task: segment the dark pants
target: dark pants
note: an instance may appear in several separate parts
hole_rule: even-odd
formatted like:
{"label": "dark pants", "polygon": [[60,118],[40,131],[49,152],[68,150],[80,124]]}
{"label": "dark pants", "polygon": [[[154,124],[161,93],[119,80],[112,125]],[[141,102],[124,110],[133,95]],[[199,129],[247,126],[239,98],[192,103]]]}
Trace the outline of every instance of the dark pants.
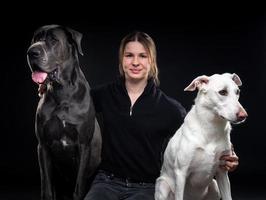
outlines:
{"label": "dark pants", "polygon": [[99,171],[95,178],[93,182],[90,190],[87,194],[84,200],[154,200],[155,184],[151,183],[136,182],[132,182],[126,179],[124,179],[118,178],[111,174],[109,174],[103,171]]}

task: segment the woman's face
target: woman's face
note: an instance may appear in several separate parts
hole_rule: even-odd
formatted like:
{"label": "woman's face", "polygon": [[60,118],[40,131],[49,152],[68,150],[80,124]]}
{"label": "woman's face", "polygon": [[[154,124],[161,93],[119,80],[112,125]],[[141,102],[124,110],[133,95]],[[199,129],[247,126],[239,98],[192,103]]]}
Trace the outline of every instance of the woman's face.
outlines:
{"label": "woman's face", "polygon": [[123,69],[125,76],[126,80],[147,80],[151,68],[151,64],[150,59],[148,53],[144,47],[141,43],[137,41],[133,41],[126,44],[124,53],[123,58]]}

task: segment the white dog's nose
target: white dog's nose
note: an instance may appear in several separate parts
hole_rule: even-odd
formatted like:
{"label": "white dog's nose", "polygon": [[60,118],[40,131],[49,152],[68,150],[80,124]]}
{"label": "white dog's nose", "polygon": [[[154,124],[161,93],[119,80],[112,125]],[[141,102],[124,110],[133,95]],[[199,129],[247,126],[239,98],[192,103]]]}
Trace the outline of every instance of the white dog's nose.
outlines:
{"label": "white dog's nose", "polygon": [[240,108],[237,114],[236,113],[237,117],[237,121],[239,122],[244,121],[247,117],[248,115],[244,108],[240,107]]}

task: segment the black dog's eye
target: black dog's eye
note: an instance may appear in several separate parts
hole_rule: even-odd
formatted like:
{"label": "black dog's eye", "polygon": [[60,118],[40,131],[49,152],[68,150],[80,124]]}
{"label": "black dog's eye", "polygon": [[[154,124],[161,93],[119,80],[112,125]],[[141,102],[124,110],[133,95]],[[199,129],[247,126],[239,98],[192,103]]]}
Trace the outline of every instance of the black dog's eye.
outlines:
{"label": "black dog's eye", "polygon": [[52,45],[54,45],[59,41],[55,38],[51,38],[51,40],[50,41]]}
{"label": "black dog's eye", "polygon": [[227,96],[228,95],[228,91],[225,89],[222,90],[221,91],[220,89],[219,94],[223,96]]}
{"label": "black dog's eye", "polygon": [[50,45],[54,46],[55,45],[58,43],[58,40],[56,36],[54,35],[48,35],[46,39],[46,40],[49,44]]}

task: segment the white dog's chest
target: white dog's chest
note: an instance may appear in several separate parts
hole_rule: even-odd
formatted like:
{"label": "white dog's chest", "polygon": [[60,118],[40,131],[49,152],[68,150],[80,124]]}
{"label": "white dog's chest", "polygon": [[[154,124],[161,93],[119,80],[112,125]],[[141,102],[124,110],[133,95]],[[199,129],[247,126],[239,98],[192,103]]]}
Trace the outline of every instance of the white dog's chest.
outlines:
{"label": "white dog's chest", "polygon": [[193,158],[189,167],[188,172],[189,179],[187,180],[190,180],[191,184],[196,184],[198,183],[203,184],[204,182],[209,183],[215,174],[220,163],[219,158],[221,153],[218,153],[212,150],[211,151],[211,147],[207,147],[205,148],[199,148],[195,149]]}

